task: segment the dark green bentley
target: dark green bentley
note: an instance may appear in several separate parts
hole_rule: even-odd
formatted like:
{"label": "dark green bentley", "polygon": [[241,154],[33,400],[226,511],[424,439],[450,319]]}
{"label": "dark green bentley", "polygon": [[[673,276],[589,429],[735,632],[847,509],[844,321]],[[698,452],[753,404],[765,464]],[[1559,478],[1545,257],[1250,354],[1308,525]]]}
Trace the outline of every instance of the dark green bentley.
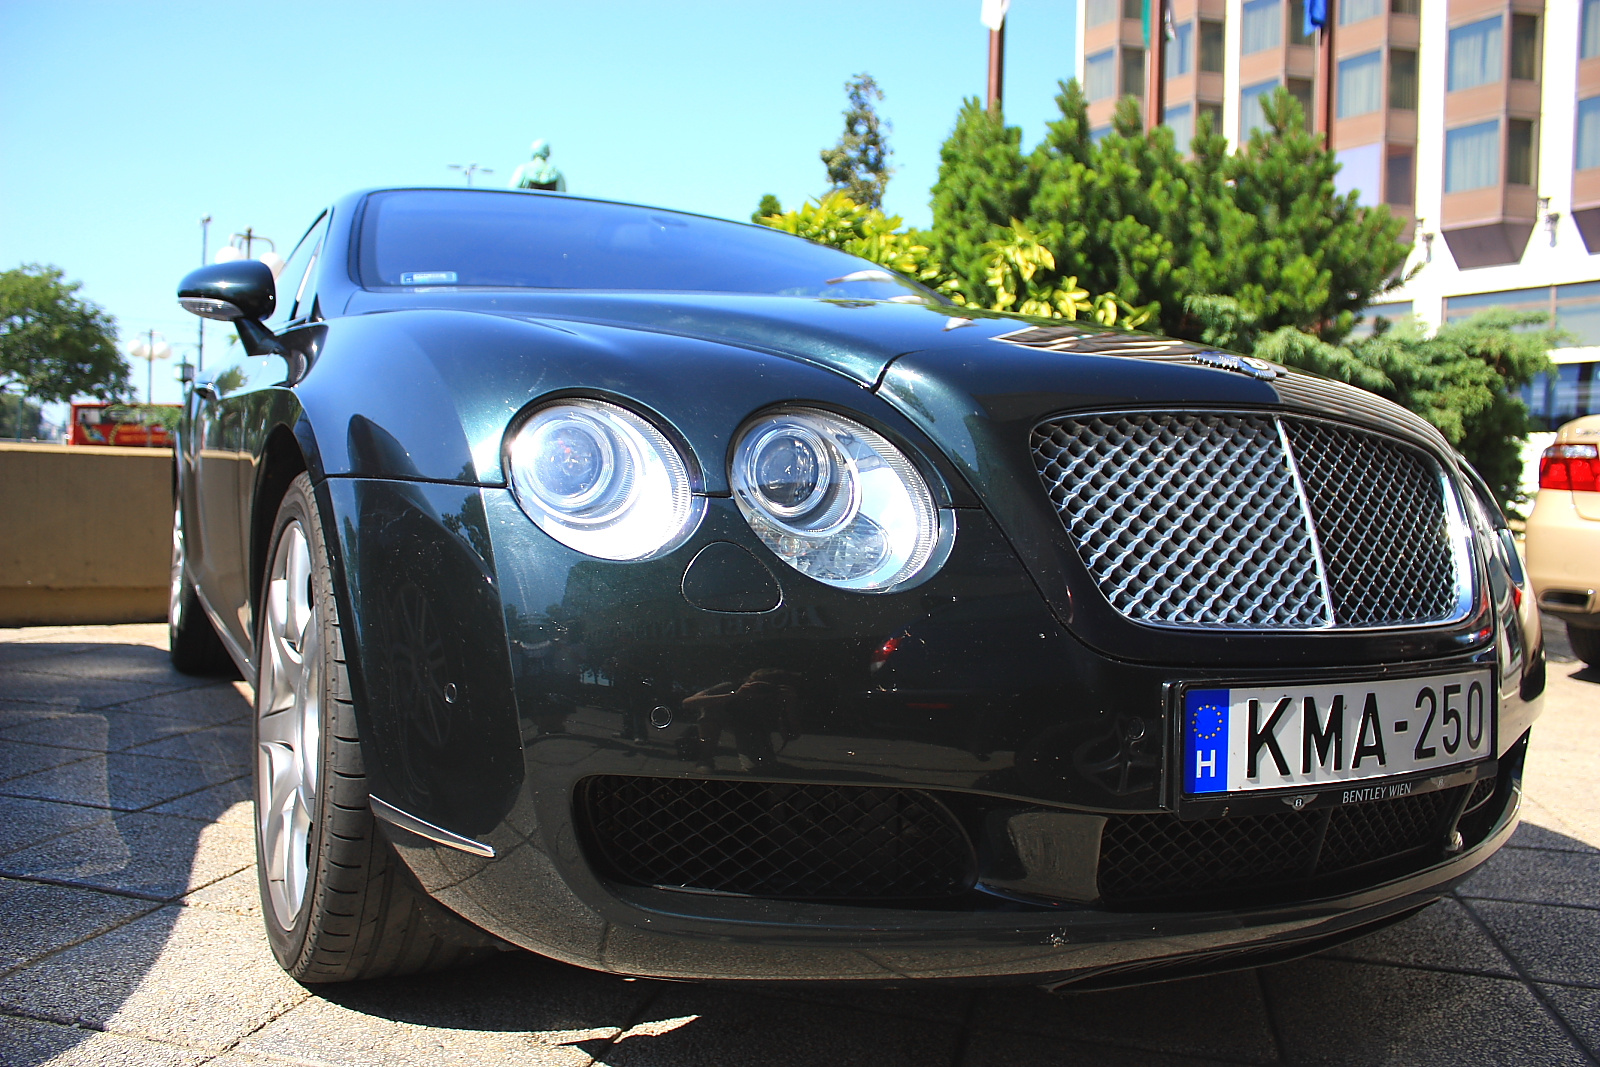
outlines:
{"label": "dark green bentley", "polygon": [[318,218],[276,279],[256,260],[201,268],[179,290],[187,309],[237,324],[238,356],[192,386],[177,451],[171,652],[181,670],[239,669],[254,683],[258,865],[267,929],[283,967],[308,983],[404,973],[510,945],[613,973],[687,978],[901,982],[915,978],[1109,986],[1253,964],[1311,952],[1402,919],[1447,892],[1505,841],[1515,824],[1524,754],[1544,683],[1543,651],[1515,549],[1479,480],[1428,424],[1372,395],[1262,362],[1160,337],[965,310],[876,265],[770,230],[644,207],[540,193],[388,188],[343,198]]}

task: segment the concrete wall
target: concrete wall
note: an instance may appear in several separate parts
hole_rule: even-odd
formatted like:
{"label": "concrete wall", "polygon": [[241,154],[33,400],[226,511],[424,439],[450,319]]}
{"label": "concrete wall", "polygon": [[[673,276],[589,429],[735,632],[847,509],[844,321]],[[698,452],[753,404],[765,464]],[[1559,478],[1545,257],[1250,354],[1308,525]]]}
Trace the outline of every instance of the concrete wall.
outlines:
{"label": "concrete wall", "polygon": [[0,626],[157,621],[166,617],[170,566],[172,509],[171,480],[172,457],[170,449],[92,447],[0,442]]}

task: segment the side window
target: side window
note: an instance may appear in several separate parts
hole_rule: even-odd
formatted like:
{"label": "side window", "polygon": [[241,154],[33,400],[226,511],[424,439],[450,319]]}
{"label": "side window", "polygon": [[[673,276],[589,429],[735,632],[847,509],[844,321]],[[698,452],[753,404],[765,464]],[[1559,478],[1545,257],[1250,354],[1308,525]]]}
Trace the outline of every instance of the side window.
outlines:
{"label": "side window", "polygon": [[329,217],[325,211],[310,228],[294,249],[276,280],[276,306],[268,325],[275,330],[307,316],[310,308],[312,268],[319,257]]}

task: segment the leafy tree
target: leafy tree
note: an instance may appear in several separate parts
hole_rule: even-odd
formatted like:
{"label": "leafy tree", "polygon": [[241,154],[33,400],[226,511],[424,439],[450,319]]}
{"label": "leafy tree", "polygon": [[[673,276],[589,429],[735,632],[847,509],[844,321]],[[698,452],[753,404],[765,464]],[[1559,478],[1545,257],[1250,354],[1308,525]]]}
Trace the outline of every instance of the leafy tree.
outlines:
{"label": "leafy tree", "polygon": [[759,223],[865,258],[906,275],[940,292],[959,305],[994,310],[1009,310],[1039,317],[1076,319],[1080,315],[1090,315],[1103,324],[1135,327],[1147,320],[1154,309],[1133,308],[1107,292],[1093,298],[1070,277],[1058,283],[1046,283],[1044,274],[1055,266],[1053,256],[1023,224],[1014,220],[996,239],[983,246],[981,260],[989,301],[968,291],[961,280],[950,273],[917,232],[903,229],[903,219],[856,203],[837,190],[794,211],[761,217]]}
{"label": "leafy tree", "polygon": [[783,214],[783,209],[781,203],[776,195],[769,193],[763,195],[756,210],[751,214],[751,222],[760,223],[764,217]]}
{"label": "leafy tree", "polygon": [[855,203],[881,210],[883,194],[892,171],[888,161],[892,153],[887,140],[890,125],[879,118],[875,106],[884,96],[869,73],[862,72],[844,83],[850,105],[844,112],[844,130],[835,146],[822,150],[819,155],[827,170],[828,180],[835,191],[845,192]]}
{"label": "leafy tree", "polygon": [[1036,179],[1021,151],[1021,129],[1005,126],[1000,115],[987,109],[975,97],[964,101],[952,134],[942,145],[938,180],[932,190],[933,227],[927,242],[936,258],[956,281],[972,303],[991,307],[998,296],[987,281],[992,242],[1005,239],[1013,220],[1029,221],[1028,207]]}
{"label": "leafy tree", "polygon": [[19,397],[0,393],[0,436],[22,439],[39,437],[42,426],[42,410],[39,405],[28,403]]}
{"label": "leafy tree", "polygon": [[91,395],[104,399],[116,399],[129,392],[128,369],[117,350],[115,321],[94,303],[78,299],[79,282],[67,283],[58,268],[31,265],[0,272],[0,392],[15,392],[26,400],[65,401],[76,395]]}

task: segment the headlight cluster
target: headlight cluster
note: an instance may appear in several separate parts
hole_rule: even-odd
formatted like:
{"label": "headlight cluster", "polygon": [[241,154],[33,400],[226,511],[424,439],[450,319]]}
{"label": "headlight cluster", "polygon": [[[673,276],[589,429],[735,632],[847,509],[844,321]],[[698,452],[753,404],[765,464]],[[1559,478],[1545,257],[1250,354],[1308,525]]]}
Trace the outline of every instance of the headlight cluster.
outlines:
{"label": "headlight cluster", "polygon": [[521,426],[509,445],[511,481],[515,497],[529,517],[553,538],[585,554],[612,560],[643,560],[672,550],[693,530],[704,501],[693,493],[687,464],[669,440],[646,420],[618,405],[586,399],[562,400],[539,410]]}
{"label": "headlight cluster", "polygon": [[[762,415],[745,426],[734,445],[730,482],[736,504],[755,533],[783,562],[813,579],[844,589],[877,592],[894,590],[928,571],[950,539],[926,482],[905,456],[881,435],[843,416],[815,409],[796,408]],[[648,421],[615,403],[569,398],[540,408],[518,428],[508,448],[511,483],[517,500],[533,521],[555,539],[585,554],[612,560],[643,560],[669,552],[688,538],[700,516],[704,500],[692,493],[689,465],[675,446]]]}
{"label": "headlight cluster", "polygon": [[933,556],[939,540],[939,515],[925,482],[908,460],[881,435],[840,416],[818,410],[796,410],[763,416],[746,427],[736,444],[730,479],[735,501],[756,534],[778,556],[801,573],[836,587],[867,591],[887,591],[919,573]]}

